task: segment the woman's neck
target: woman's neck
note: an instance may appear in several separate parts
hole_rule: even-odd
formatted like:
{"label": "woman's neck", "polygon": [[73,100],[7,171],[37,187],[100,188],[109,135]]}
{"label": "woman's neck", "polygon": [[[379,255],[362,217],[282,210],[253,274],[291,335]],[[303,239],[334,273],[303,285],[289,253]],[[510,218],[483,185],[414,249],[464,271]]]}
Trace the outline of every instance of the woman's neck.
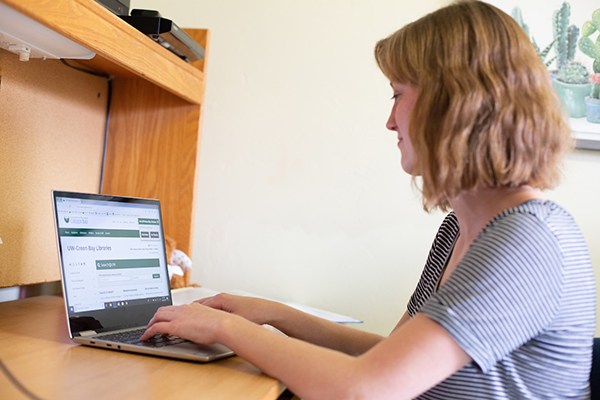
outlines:
{"label": "woman's neck", "polygon": [[462,240],[463,242],[471,243],[490,220],[503,211],[521,204],[532,199],[547,199],[540,192],[528,186],[522,186],[514,188],[505,187],[491,188],[480,188],[462,192],[455,198],[449,202],[458,219]]}

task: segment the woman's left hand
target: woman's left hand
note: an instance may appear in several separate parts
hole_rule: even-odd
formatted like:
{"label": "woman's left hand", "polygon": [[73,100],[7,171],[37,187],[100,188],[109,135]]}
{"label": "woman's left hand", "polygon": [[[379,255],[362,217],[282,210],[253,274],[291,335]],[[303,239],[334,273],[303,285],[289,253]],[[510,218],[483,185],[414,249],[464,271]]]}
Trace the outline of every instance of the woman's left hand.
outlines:
{"label": "woman's left hand", "polygon": [[161,307],[150,321],[148,325],[147,329],[140,339],[146,340],[158,334],[165,335],[173,335],[199,343],[206,344],[218,343],[218,333],[223,321],[229,318],[235,318],[237,316],[196,303],[186,305]]}

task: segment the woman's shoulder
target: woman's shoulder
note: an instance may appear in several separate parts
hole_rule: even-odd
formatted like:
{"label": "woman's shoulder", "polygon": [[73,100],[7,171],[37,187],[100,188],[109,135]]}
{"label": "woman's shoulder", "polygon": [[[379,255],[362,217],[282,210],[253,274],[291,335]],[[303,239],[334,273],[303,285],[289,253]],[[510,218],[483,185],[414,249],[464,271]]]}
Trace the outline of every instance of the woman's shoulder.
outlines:
{"label": "woman's shoulder", "polygon": [[516,250],[520,258],[528,254],[537,260],[541,254],[553,254],[568,264],[577,260],[588,260],[589,256],[585,240],[579,228],[571,214],[562,207],[554,202],[549,200],[534,199],[503,211],[491,220],[478,236],[474,243],[473,250],[488,252],[492,249],[499,252],[514,253]]}
{"label": "woman's shoulder", "polygon": [[452,239],[457,236],[460,230],[459,225],[458,219],[454,211],[452,211],[446,215],[441,224],[436,235],[436,239],[441,238],[439,237],[445,238]]}
{"label": "woman's shoulder", "polygon": [[580,234],[579,229],[574,219],[570,213],[558,204],[550,200],[537,199],[533,199],[503,211],[497,215],[488,223],[483,232],[496,229],[509,227],[512,229],[536,231],[544,231],[553,235],[559,235],[568,232]]}

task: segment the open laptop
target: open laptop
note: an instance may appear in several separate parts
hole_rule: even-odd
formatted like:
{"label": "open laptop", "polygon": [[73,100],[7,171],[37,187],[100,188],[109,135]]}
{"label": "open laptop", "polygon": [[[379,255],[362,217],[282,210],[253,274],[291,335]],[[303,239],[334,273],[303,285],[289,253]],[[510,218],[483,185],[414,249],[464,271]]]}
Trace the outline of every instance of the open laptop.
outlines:
{"label": "open laptop", "polygon": [[139,341],[139,337],[158,308],[172,304],[167,265],[160,204],[159,200],[132,198],[58,191],[53,191],[53,202],[63,289],[70,337],[74,342],[95,347],[203,362],[210,361],[233,355],[232,350],[220,345],[200,345],[174,337],[157,337],[145,342]]}

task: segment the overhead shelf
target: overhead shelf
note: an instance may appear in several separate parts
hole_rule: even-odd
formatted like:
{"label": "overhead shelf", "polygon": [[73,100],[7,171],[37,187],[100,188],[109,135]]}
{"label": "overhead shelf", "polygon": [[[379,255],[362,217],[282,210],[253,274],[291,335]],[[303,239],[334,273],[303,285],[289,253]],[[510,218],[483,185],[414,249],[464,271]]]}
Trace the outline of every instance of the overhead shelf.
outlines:
{"label": "overhead shelf", "polygon": [[195,63],[187,63],[140,32],[94,1],[90,0],[29,0],[25,2],[21,0],[0,0],[5,4],[56,32],[96,53],[96,57],[89,61],[78,61],[96,70],[120,77],[138,76],[193,104],[202,104],[204,96],[205,84],[204,74]]}

